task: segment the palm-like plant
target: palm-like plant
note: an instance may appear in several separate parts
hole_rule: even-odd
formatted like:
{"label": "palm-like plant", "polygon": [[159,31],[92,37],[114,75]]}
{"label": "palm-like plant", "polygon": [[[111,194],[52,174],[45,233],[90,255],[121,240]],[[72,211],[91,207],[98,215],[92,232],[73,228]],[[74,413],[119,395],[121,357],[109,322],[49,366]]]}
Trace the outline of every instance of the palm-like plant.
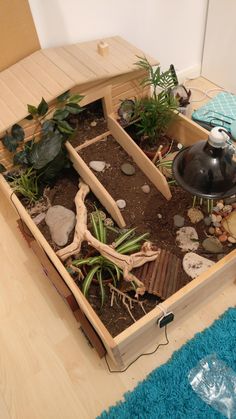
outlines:
{"label": "palm-like plant", "polygon": [[[82,288],[83,294],[87,297],[93,279],[96,279],[100,288],[101,306],[103,306],[105,298],[105,291],[104,282],[105,278],[109,277],[115,286],[122,277],[122,270],[117,265],[101,255],[97,255],[84,259],[76,259],[71,264],[78,268],[86,266],[88,272],[87,273],[83,281]],[[140,250],[142,241],[148,236],[148,232],[136,237],[134,236],[135,228],[132,228],[119,235],[112,244],[116,251],[122,254],[130,254]],[[103,243],[107,243],[107,230],[113,229],[111,230],[117,233],[117,230],[108,226],[105,226],[98,210],[95,215],[91,213],[91,218],[93,233],[96,238]]]}

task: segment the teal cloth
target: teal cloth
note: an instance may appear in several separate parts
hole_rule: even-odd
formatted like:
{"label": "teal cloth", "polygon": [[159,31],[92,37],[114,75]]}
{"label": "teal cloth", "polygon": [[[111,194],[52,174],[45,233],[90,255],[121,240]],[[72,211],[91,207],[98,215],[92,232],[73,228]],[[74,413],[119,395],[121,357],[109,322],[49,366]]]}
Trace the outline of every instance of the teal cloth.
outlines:
{"label": "teal cloth", "polygon": [[231,368],[236,372],[236,308],[229,308],[212,326],[200,333],[196,334],[194,338],[189,341],[179,350],[175,352],[167,363],[156,369],[142,382],[131,392],[126,393],[124,396],[125,401],[117,404],[101,414],[100,419],[132,419],[134,418],[145,419],[219,419],[225,417],[205,403],[192,389],[188,381],[188,375],[191,369],[196,366],[201,359],[206,356],[214,353]]}
{"label": "teal cloth", "polygon": [[212,99],[206,104],[197,110],[192,113],[192,119],[202,125],[209,129],[215,126],[222,126],[231,132],[231,125],[236,119],[236,95],[229,93],[225,92],[221,92]]}

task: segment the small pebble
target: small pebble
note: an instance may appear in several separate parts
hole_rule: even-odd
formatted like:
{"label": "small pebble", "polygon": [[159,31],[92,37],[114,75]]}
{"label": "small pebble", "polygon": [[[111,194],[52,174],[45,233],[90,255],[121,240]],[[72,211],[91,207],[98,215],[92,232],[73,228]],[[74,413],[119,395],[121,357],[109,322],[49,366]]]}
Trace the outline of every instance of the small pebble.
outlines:
{"label": "small pebble", "polygon": [[183,147],[184,146],[180,143],[179,144],[178,142],[177,147],[180,151]]}
{"label": "small pebble", "polygon": [[228,240],[229,242],[233,244],[236,243],[236,239],[234,237],[230,236],[229,235]]}
{"label": "small pebble", "polygon": [[174,225],[175,227],[179,227],[179,228],[184,226],[185,221],[184,217],[183,217],[179,215],[176,215],[173,217],[174,221]]}
{"label": "small pebble", "polygon": [[121,166],[121,170],[125,175],[130,176],[134,175],[135,173],[135,167],[129,163],[123,163]]}
{"label": "small pebble", "polygon": [[213,223],[214,227],[220,227],[221,225],[221,223],[216,221],[214,222]]}
{"label": "small pebble", "polygon": [[221,202],[217,202],[215,209],[216,207],[218,210],[222,210],[224,206],[225,205]]}
{"label": "small pebble", "polygon": [[206,226],[210,226],[211,224],[211,217],[209,216],[204,218],[204,222]]}
{"label": "small pebble", "polygon": [[97,122],[96,121],[92,121],[90,124],[91,127],[95,127],[97,124]]}
{"label": "small pebble", "polygon": [[141,187],[141,188],[144,193],[148,194],[150,191],[150,186],[146,184]]}
{"label": "small pebble", "polygon": [[118,207],[118,208],[123,209],[126,207],[126,201],[122,199],[120,199],[116,201],[116,203]]}
{"label": "small pebble", "polygon": [[218,227],[216,227],[215,230],[215,234],[218,236],[222,235],[222,230]]}
{"label": "small pebble", "polygon": [[222,210],[223,210],[224,213],[228,213],[232,211],[232,205],[225,205]]}
{"label": "small pebble", "polygon": [[106,165],[107,164],[103,161],[90,161],[89,163],[89,167],[95,171],[100,172],[101,172],[105,169]]}
{"label": "small pebble", "polygon": [[213,235],[215,232],[215,228],[214,227],[210,227],[209,230],[208,230],[211,235]]}
{"label": "small pebble", "polygon": [[158,213],[157,216],[157,218],[162,219],[162,214]]}
{"label": "small pebble", "polygon": [[227,235],[223,234],[218,237],[218,238],[221,243],[222,241],[222,243],[227,241]]}
{"label": "small pebble", "polygon": [[221,215],[217,215],[216,217],[216,221],[219,222],[221,222],[222,218],[222,216]]}
{"label": "small pebble", "polygon": [[216,217],[218,217],[214,214],[211,214],[211,219],[213,223],[217,221]]}

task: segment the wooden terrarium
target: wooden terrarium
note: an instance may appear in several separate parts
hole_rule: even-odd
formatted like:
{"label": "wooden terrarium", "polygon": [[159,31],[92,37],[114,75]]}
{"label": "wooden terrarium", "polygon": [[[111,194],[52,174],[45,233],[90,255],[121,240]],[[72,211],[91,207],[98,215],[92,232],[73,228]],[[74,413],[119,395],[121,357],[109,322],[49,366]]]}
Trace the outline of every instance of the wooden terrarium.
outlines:
{"label": "wooden terrarium", "polygon": [[[223,228],[223,218],[228,220],[235,211],[235,202],[214,202],[213,214],[220,224],[213,226],[212,209],[203,202],[198,202],[170,180],[163,167],[167,170],[169,166],[164,164],[172,152],[201,140],[207,139],[208,132],[182,115],[176,113],[165,134],[165,141],[169,142],[168,150],[162,156],[160,146],[156,146],[155,161],[150,160],[131,135],[130,128],[122,123],[118,110],[123,100],[138,100],[151,94],[149,85],[140,83],[147,75],[146,69],[134,64],[144,53],[119,37],[112,37],[101,42],[97,41],[38,51],[4,71],[0,74],[1,90],[1,106],[0,128],[2,140],[0,148],[0,162],[6,169],[0,179],[1,192],[7,195],[16,209],[21,219],[38,244],[37,252],[48,274],[64,297],[72,296],[73,303],[82,313],[79,319],[82,325],[89,322],[94,329],[91,340],[99,340],[118,368],[122,368],[144,351],[147,346],[158,341],[161,332],[159,321],[166,313],[173,313],[172,320],[188,314],[191,308],[236,278],[235,236]],[[183,259],[190,254],[197,254],[199,249],[201,258],[208,256],[208,264],[203,273],[187,275],[183,268]],[[70,219],[70,228],[63,217],[64,237],[58,234],[59,227],[50,230],[49,213],[59,206],[65,208]],[[19,179],[28,185],[32,171],[37,173],[37,184],[32,195],[25,196],[19,185]],[[179,245],[179,234],[186,228],[193,229],[197,235],[190,235],[187,248]],[[210,236],[222,246],[213,254],[201,244]],[[45,180],[45,174],[51,174],[48,164],[57,157],[57,177],[51,181]],[[60,151],[70,164],[61,167]],[[217,237],[217,228],[226,239],[221,241]],[[153,58],[146,57],[151,65],[159,65]],[[199,220],[191,218],[194,212],[202,215]],[[51,145],[50,140],[55,143],[53,158]],[[63,148],[57,147],[62,138]],[[20,151],[16,157],[16,147]],[[182,218],[183,224],[177,224]]]}

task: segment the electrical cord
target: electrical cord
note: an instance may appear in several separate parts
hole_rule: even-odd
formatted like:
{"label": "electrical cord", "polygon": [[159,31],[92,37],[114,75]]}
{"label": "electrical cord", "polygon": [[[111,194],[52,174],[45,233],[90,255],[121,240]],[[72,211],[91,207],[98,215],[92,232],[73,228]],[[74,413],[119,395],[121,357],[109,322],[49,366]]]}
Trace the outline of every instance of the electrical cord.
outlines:
{"label": "electrical cord", "polygon": [[125,369],[121,370],[112,370],[107,359],[107,355],[105,353],[105,361],[108,369],[110,373],[123,373],[127,371],[131,366],[132,365],[142,357],[152,355],[157,352],[158,349],[162,346],[167,346],[169,343],[169,341],[167,333],[167,325],[165,325],[164,328],[164,330],[166,341],[167,342],[158,344],[154,350],[150,352],[140,354],[137,358],[132,361]]}

